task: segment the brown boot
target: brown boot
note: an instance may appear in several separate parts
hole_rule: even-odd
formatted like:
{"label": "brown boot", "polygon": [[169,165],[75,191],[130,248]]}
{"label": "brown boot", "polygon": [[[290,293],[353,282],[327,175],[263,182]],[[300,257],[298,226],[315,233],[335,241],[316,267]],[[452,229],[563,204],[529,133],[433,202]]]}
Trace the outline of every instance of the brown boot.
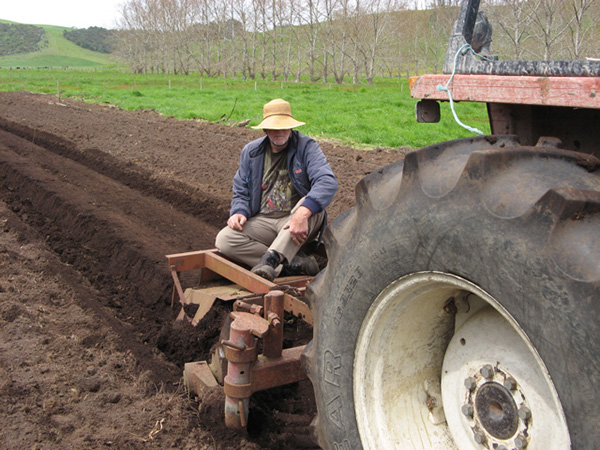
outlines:
{"label": "brown boot", "polygon": [[252,272],[272,282],[275,277],[275,272],[281,261],[280,255],[276,251],[268,250],[262,257],[258,264],[251,269],[251,273]]}

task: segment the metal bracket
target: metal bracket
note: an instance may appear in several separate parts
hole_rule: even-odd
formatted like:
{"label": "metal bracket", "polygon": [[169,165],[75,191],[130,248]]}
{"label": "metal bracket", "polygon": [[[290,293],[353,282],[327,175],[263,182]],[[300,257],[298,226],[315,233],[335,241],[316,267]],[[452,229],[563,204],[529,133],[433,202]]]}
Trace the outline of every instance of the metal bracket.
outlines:
{"label": "metal bracket", "polygon": [[438,102],[434,100],[422,100],[417,102],[415,106],[415,113],[417,122],[422,123],[438,123],[441,117],[440,106]]}

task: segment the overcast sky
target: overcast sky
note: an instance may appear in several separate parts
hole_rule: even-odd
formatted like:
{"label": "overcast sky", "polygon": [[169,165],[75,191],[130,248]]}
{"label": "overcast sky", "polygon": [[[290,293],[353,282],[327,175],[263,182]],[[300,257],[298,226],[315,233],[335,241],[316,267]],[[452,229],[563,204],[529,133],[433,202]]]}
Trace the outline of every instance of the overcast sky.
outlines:
{"label": "overcast sky", "polygon": [[0,0],[0,19],[28,24],[55,25],[67,27],[86,28],[92,26],[97,26],[107,28],[115,28],[117,20],[120,16],[120,5],[126,2],[126,0]]}

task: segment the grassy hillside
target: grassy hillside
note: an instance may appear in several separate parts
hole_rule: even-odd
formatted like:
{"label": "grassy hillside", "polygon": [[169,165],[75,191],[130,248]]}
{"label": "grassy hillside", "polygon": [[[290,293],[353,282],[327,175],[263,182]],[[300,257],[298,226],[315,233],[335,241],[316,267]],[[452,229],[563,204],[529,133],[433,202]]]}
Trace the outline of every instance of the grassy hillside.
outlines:
{"label": "grassy hillside", "polygon": [[[0,57],[0,67],[93,67],[105,65],[109,63],[109,57],[108,55],[84,49],[67,40],[63,36],[63,30],[68,29],[64,27],[45,25],[37,25],[45,29],[48,45],[41,50],[35,52],[10,55]],[[0,19],[0,22],[7,23],[15,23],[7,21]]]}

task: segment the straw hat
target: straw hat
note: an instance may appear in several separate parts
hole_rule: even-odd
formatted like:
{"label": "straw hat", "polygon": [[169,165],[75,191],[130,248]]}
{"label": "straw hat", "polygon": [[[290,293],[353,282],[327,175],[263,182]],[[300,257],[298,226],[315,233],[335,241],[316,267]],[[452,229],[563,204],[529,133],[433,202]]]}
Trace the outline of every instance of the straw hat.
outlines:
{"label": "straw hat", "polygon": [[271,129],[276,130],[289,129],[306,124],[296,120],[292,117],[290,103],[282,99],[274,99],[263,106],[263,120],[259,125],[250,127],[254,129]]}

